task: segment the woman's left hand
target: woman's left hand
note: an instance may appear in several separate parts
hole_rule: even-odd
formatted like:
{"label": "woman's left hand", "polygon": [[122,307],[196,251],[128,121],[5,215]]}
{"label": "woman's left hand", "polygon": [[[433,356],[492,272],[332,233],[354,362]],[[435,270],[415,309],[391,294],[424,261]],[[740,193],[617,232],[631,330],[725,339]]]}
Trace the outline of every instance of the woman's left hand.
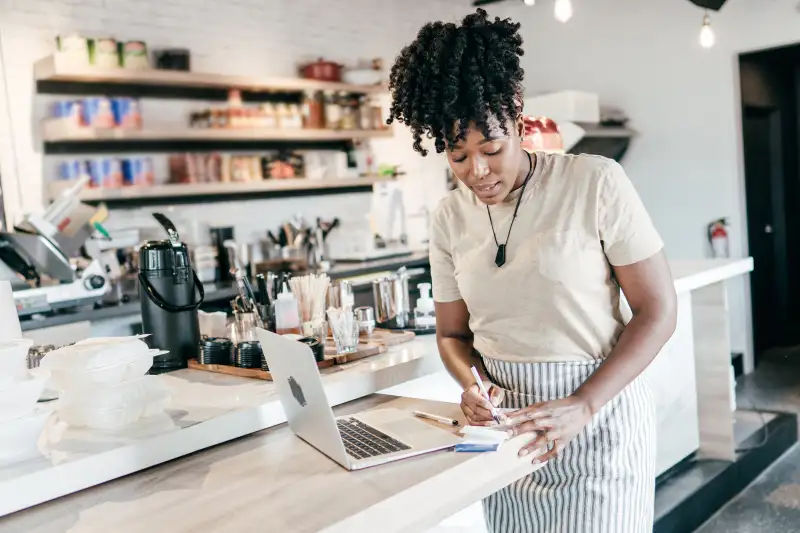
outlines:
{"label": "woman's left hand", "polygon": [[591,421],[592,414],[588,403],[579,396],[572,395],[562,399],[538,403],[522,409],[507,414],[515,436],[526,433],[533,432],[537,434],[536,438],[522,448],[519,453],[520,456],[531,454],[535,450],[540,448],[547,451],[533,460],[534,464],[544,462],[557,456],[583,429]]}

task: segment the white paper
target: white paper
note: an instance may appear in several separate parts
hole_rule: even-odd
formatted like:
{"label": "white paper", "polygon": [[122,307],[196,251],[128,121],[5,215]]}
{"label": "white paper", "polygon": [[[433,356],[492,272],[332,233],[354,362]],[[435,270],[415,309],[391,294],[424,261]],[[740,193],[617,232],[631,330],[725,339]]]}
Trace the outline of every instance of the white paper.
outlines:
{"label": "white paper", "polygon": [[10,282],[4,280],[0,282],[0,342],[9,340],[22,338],[22,333]]}
{"label": "white paper", "polygon": [[501,443],[509,438],[509,433],[505,430],[493,429],[489,427],[475,426],[465,426],[459,431],[464,437],[464,443],[473,444],[480,444]]}

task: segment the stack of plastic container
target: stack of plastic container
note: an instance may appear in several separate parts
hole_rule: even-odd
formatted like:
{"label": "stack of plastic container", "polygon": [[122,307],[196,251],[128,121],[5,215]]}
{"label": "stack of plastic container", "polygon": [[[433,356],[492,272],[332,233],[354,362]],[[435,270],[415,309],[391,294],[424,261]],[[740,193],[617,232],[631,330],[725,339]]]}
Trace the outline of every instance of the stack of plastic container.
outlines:
{"label": "stack of plastic container", "polygon": [[27,370],[27,355],[33,341],[19,338],[0,342],[0,463],[16,462],[34,457],[40,454],[37,444],[52,411],[46,408],[38,408],[37,403],[49,376],[49,371],[42,369]]}
{"label": "stack of plastic container", "polygon": [[56,408],[59,419],[72,426],[85,427],[104,430],[114,430],[124,428],[142,418],[163,412],[169,400],[169,391],[159,376],[146,375],[152,365],[154,356],[166,353],[158,350],[152,350],[138,337],[89,339],[48,353],[41,362],[41,367],[50,371],[50,387],[60,392]]}

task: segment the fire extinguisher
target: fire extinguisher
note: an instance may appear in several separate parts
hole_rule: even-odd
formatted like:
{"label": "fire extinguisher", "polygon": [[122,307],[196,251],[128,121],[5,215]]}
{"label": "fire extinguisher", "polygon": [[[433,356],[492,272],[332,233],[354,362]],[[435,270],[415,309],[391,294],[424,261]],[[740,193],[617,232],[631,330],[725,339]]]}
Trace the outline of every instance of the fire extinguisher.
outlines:
{"label": "fire extinguisher", "polygon": [[712,253],[712,257],[717,258],[727,258],[730,256],[729,247],[729,238],[727,226],[727,219],[721,218],[710,223],[707,228],[707,234]]}

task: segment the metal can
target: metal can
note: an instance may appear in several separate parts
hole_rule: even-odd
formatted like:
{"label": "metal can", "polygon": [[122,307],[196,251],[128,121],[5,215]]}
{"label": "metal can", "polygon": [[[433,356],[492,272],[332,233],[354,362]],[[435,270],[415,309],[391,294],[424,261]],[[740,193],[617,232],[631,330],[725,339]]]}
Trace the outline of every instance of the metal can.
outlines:
{"label": "metal can", "polygon": [[122,186],[123,181],[121,164],[119,160],[112,158],[101,158],[89,161],[90,186],[94,188],[117,188]]}
{"label": "metal can", "polygon": [[124,186],[148,186],[154,184],[154,177],[152,160],[148,157],[137,157],[123,160],[122,164],[123,182]]}
{"label": "metal can", "polygon": [[141,129],[142,125],[142,120],[139,100],[135,98],[125,97],[121,97],[112,99],[112,106],[116,125],[124,129]]}
{"label": "metal can", "polygon": [[81,178],[84,172],[85,165],[83,161],[77,160],[63,161],[59,166],[59,172],[58,179],[65,181],[75,181]]}
{"label": "metal can", "polygon": [[115,125],[115,120],[110,99],[105,97],[92,97],[84,99],[83,104],[83,125],[98,128],[113,128]]}

